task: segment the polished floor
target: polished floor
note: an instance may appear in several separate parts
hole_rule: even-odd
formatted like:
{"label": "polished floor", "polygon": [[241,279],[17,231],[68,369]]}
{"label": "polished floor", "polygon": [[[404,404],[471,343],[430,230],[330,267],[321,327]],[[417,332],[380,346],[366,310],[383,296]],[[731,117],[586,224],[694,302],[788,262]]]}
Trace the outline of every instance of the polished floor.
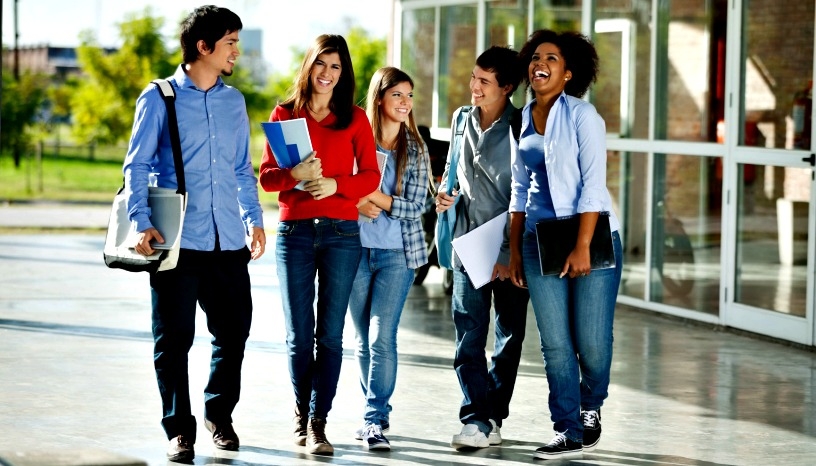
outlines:
{"label": "polished floor", "polygon": [[[0,463],[31,464],[19,459],[39,453],[42,464],[81,464],[77,458],[110,453],[152,465],[166,464],[158,392],[153,375],[147,276],[106,269],[101,262],[102,235],[45,234],[41,235],[0,235]],[[667,466],[672,465],[816,465],[816,353],[620,307],[615,321],[615,348],[610,396],[603,410],[603,437],[598,449],[579,460],[546,462],[552,464]],[[389,438],[394,449],[389,453],[368,453],[351,435],[361,422],[363,402],[352,352],[353,329],[347,324],[345,341],[346,353],[337,396],[328,420],[327,434],[337,450],[333,457],[311,457],[289,440],[293,401],[285,357],[283,322],[271,250],[251,268],[256,311],[244,366],[243,396],[233,417],[243,445],[238,453],[215,450],[203,426],[199,426],[195,464],[262,465],[326,464],[439,465],[511,465],[535,463],[531,453],[551,437],[546,384],[532,313],[528,314],[528,333],[510,417],[504,422],[504,445],[472,452],[456,452],[447,445],[460,427],[457,416],[461,395],[452,367],[453,337],[448,298],[441,291],[439,270],[433,269],[424,285],[412,288],[399,331],[400,364]],[[198,416],[208,370],[209,340],[204,320],[199,318],[197,338],[190,356],[191,395]]]}

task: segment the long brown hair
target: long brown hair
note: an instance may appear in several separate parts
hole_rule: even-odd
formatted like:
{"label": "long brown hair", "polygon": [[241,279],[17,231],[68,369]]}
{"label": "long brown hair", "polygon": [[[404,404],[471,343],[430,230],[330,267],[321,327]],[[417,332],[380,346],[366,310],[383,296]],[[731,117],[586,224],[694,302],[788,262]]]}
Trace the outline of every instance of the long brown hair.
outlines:
{"label": "long brown hair", "polygon": [[[407,73],[395,67],[384,67],[377,70],[371,79],[367,96],[367,104],[366,111],[374,133],[375,141],[382,142],[382,119],[378,104],[388,90],[401,83],[408,82],[413,90],[414,82]],[[402,179],[408,164],[408,135],[410,134],[418,149],[419,158],[418,162],[424,160],[423,154],[424,150],[423,141],[415,123],[413,111],[410,111],[407,122],[401,123],[395,143],[393,152],[396,160],[396,195],[401,194]]]}
{"label": "long brown hair", "polygon": [[292,86],[290,95],[281,105],[292,110],[295,117],[299,117],[310,100],[312,90],[311,71],[318,56],[322,54],[338,53],[341,63],[341,76],[333,91],[329,106],[330,110],[335,114],[337,121],[334,127],[338,129],[343,129],[349,126],[352,119],[356,86],[353,68],[347,43],[341,35],[324,34],[317,37],[306,53],[297,76]]}

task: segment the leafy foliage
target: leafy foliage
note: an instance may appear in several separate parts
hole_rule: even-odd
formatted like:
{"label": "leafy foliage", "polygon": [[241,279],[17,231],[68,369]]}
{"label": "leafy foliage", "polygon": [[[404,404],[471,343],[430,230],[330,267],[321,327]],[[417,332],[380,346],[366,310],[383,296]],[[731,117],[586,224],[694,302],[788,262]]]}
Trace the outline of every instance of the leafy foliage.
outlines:
{"label": "leafy foliage", "polygon": [[356,88],[355,102],[364,107],[365,105],[365,98],[369,85],[370,80],[376,70],[384,66],[387,49],[387,43],[385,39],[377,39],[371,38],[366,30],[358,26],[354,26],[349,31],[346,37],[352,60],[355,74]]}
{"label": "leafy foliage", "polygon": [[130,133],[133,115],[133,103],[149,81],[157,76],[167,76],[173,73],[174,65],[159,33],[164,23],[163,19],[152,16],[151,9],[147,7],[142,14],[129,14],[124,22],[119,24],[120,36],[124,45],[117,51],[108,55],[98,46],[93,35],[88,32],[83,33],[77,53],[79,63],[87,77],[79,83],[70,101],[73,118],[73,136],[82,143],[112,144],[124,140]]}
{"label": "leafy foliage", "polygon": [[21,154],[30,145],[36,125],[45,101],[48,78],[39,74],[21,73],[19,81],[15,80],[10,70],[4,70],[2,74],[2,95],[0,99],[2,119],[2,131],[0,131],[0,149],[13,151],[15,166],[19,167]]}

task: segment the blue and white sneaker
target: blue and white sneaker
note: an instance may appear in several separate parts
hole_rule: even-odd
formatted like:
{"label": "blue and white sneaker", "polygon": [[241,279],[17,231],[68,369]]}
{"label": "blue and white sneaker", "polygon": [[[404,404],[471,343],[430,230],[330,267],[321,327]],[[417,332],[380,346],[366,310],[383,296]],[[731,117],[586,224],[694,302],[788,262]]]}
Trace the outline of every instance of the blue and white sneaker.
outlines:
{"label": "blue and white sneaker", "polygon": [[[357,440],[363,440],[364,433],[366,429],[369,424],[364,424],[363,426],[355,431],[354,438]],[[381,422],[381,429],[383,434],[388,433],[391,425],[387,422]]]}
{"label": "blue and white sneaker", "polygon": [[362,435],[362,440],[366,449],[377,451],[387,451],[391,449],[389,442],[383,434],[382,426],[375,424],[367,424]]}

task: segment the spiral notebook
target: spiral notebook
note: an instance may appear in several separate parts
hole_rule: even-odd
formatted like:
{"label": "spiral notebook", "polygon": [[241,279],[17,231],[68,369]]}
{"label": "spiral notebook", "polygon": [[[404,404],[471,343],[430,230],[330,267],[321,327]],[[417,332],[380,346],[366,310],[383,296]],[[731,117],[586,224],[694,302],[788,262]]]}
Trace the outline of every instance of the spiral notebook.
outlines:
{"label": "spiral notebook", "polygon": [[[560,274],[568,256],[575,247],[580,223],[580,214],[570,216],[544,220],[536,222],[536,231],[541,271],[542,275],[549,275]],[[590,245],[590,261],[592,270],[609,268],[614,268],[616,265],[608,212],[601,212],[598,218]]]}

